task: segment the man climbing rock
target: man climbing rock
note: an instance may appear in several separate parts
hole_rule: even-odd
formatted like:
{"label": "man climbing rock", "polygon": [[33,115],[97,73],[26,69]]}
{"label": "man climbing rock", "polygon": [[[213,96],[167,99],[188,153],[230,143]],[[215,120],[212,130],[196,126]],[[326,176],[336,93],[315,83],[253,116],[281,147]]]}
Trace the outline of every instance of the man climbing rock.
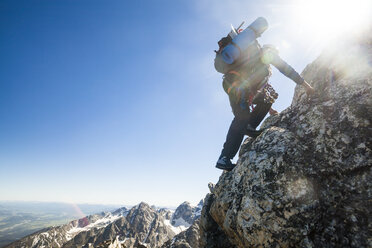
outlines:
{"label": "man climbing rock", "polygon": [[231,161],[235,156],[245,135],[256,137],[262,132],[256,129],[269,111],[270,114],[278,114],[271,107],[278,95],[268,82],[271,72],[270,65],[274,65],[278,70],[297,84],[304,86],[308,95],[314,94],[314,90],[294,69],[279,57],[278,52],[273,46],[269,45],[260,46],[256,39],[267,29],[267,23],[265,19],[260,17],[246,29],[239,33],[239,30],[233,29],[228,36],[223,38],[218,43],[220,48],[216,51],[215,67],[217,71],[223,73],[223,85],[224,91],[228,94],[230,103],[234,117],[231,124],[220,156],[217,162],[216,168],[231,171],[236,166]]}

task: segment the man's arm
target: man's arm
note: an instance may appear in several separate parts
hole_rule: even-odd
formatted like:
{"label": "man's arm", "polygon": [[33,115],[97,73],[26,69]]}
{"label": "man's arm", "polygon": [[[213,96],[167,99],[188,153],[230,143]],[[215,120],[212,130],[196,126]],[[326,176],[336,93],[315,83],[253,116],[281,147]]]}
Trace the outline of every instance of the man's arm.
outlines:
{"label": "man's arm", "polygon": [[307,94],[312,94],[314,93],[314,89],[295,71],[292,67],[279,57],[278,52],[273,46],[267,46],[267,45],[263,47],[263,49],[262,62],[268,64],[270,64],[269,63],[273,65],[283,74],[294,81],[297,84],[302,85],[305,87]]}

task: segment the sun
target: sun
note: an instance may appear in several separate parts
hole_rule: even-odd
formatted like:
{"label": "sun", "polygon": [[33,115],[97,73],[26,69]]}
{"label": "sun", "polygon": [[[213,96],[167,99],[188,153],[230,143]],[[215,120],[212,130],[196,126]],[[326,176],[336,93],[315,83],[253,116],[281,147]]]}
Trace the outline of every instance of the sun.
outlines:
{"label": "sun", "polygon": [[311,34],[314,39],[330,39],[349,32],[357,32],[360,30],[367,29],[371,24],[371,11],[372,5],[370,0],[295,0],[292,5],[292,9],[295,25],[299,25],[299,30]]}

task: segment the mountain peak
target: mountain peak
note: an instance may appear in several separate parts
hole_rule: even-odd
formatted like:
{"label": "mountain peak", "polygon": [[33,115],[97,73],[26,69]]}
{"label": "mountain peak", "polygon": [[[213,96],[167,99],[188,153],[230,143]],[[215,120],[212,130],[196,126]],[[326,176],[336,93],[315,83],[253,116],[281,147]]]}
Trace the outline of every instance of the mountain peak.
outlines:
{"label": "mountain peak", "polygon": [[[162,208],[150,207],[146,202],[142,202],[130,209],[123,207],[112,212],[90,215],[80,219],[72,221],[66,225],[47,228],[26,237],[7,246],[8,248],[19,247],[32,247],[36,248],[41,247],[98,247],[103,248],[122,247],[123,244],[126,247],[160,247],[177,234],[180,234],[178,240],[195,243],[198,238],[197,234],[198,226],[193,226],[192,230],[186,234],[182,233],[194,222],[188,223],[183,218],[190,220],[196,220],[201,216],[197,214],[196,208],[190,207],[189,203],[178,206],[180,216],[176,216],[174,212],[168,209]],[[172,226],[171,220],[176,220]],[[191,211],[180,211],[186,209]]]}

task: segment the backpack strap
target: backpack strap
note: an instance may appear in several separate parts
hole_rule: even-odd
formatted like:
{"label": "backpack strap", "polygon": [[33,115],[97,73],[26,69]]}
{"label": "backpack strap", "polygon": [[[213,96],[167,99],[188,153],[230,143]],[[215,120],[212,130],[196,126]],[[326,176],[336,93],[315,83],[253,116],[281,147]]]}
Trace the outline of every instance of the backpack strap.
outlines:
{"label": "backpack strap", "polygon": [[228,74],[233,74],[239,77],[242,75],[238,72],[234,70],[231,70],[226,73]]}
{"label": "backpack strap", "polygon": [[230,86],[227,90],[227,93],[230,94],[230,93],[233,88],[238,86],[240,80],[241,74],[239,72],[232,70],[231,70],[225,74],[232,74],[238,77],[237,79],[232,82]]}

